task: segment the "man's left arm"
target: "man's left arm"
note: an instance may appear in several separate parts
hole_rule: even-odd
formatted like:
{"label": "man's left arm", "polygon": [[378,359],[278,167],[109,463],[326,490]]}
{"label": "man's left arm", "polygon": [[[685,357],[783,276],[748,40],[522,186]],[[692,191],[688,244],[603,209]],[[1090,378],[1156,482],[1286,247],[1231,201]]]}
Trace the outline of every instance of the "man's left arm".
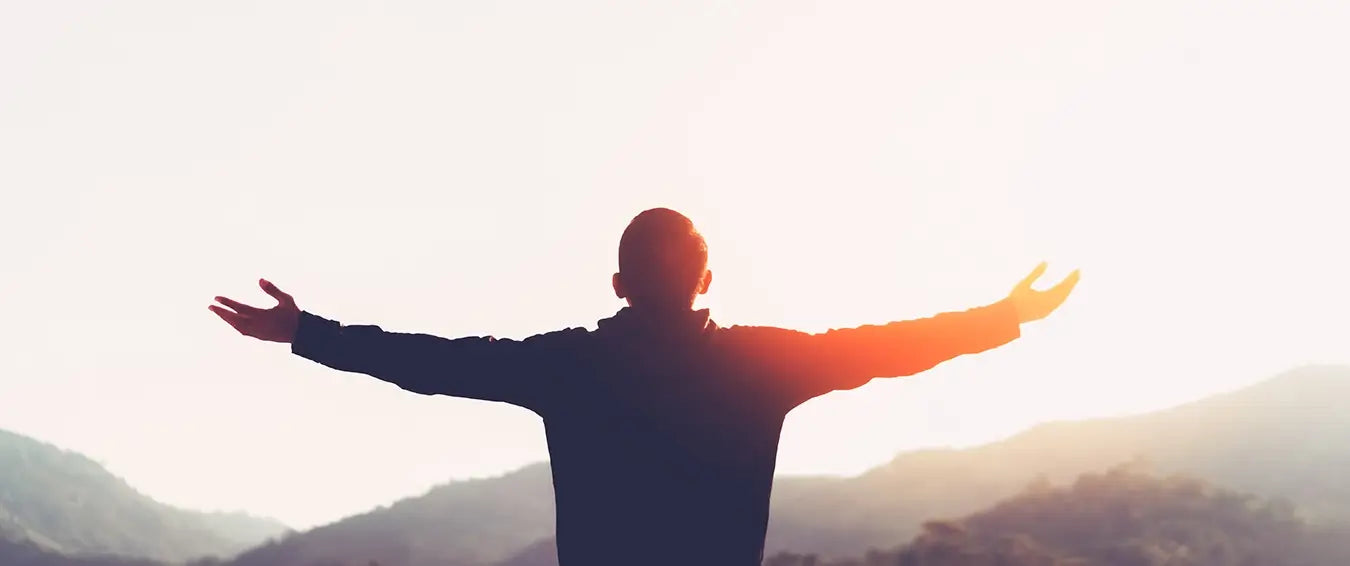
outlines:
{"label": "man's left arm", "polygon": [[1021,324],[1046,317],[1063,302],[1079,279],[1076,271],[1047,291],[1036,291],[1030,286],[1046,269],[1042,263],[1004,299],[991,304],[962,311],[948,312],[925,318],[833,330],[816,334],[773,328],[745,329],[743,342],[754,350],[770,374],[771,386],[791,406],[831,391],[857,388],[875,378],[909,376],[931,369],[948,360],[997,348],[1021,337]]}

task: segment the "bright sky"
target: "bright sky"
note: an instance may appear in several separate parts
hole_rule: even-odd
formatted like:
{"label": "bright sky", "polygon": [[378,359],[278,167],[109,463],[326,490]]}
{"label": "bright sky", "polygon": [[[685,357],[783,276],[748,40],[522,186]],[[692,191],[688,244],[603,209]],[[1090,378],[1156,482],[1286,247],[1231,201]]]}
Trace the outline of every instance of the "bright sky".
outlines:
{"label": "bright sky", "polygon": [[445,480],[494,474],[547,457],[541,423],[530,412],[503,405],[412,394],[360,375],[336,372],[237,335],[205,309],[215,294],[271,305],[254,283],[267,276],[319,315],[406,331],[519,337],[566,326],[590,326],[619,307],[608,286],[623,225],[645,207],[670,206],[689,214],[709,239],[715,282],[705,304],[720,324],[771,324],[813,330],[921,316],[996,301],[1042,258],[1052,262],[1046,284],[1079,267],[1084,281],[1059,314],[1025,329],[1023,341],[904,380],[887,380],[813,401],[790,415],[781,445],[780,472],[854,474],[914,447],[973,444],[1003,437],[1037,421],[1142,412],[1240,386],[1307,362],[1350,362],[1349,198],[1350,84],[1344,71],[1350,3],[1285,1],[995,2],[807,2],[798,0],[617,2],[498,2],[0,2],[0,344],[0,426],[86,453],[152,497],[192,508],[247,509],[305,528],[414,494]]}

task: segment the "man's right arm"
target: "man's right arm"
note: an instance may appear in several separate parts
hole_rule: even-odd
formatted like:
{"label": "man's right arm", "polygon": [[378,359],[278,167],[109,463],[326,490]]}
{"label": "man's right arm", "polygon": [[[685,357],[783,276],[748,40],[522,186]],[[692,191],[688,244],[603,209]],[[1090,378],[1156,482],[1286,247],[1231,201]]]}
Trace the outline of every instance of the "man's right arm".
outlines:
{"label": "man's right arm", "polygon": [[259,280],[260,287],[279,302],[270,309],[255,308],[224,297],[215,298],[222,305],[212,305],[210,309],[242,334],[267,341],[289,343],[293,353],[331,368],[370,375],[410,391],[425,394],[439,394],[512,403],[536,410],[551,397],[557,366],[573,358],[584,329],[572,329],[543,334],[519,341],[484,336],[449,339],[427,334],[391,332],[374,325],[346,325],[299,309],[293,298],[265,280]]}
{"label": "man's right arm", "polygon": [[302,311],[291,347],[292,353],[334,369],[370,375],[416,393],[445,395],[510,403],[536,409],[549,398],[558,364],[564,362],[584,329],[572,329],[534,336],[523,340],[500,339],[488,336],[449,339],[428,334],[391,332],[374,325],[347,325]]}

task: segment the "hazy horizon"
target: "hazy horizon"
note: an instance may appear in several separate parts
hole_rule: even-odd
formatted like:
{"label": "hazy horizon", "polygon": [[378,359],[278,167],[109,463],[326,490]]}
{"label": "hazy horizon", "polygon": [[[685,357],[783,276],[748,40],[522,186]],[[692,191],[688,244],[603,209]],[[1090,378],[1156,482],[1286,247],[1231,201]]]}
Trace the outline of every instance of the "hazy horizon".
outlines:
{"label": "hazy horizon", "polygon": [[853,474],[915,447],[971,445],[1006,436],[1037,422],[1142,412],[1233,389],[1306,364],[1350,364],[1350,274],[1346,266],[1350,80],[1335,71],[1350,42],[1339,30],[1350,6],[1334,2],[1142,2],[1123,5],[952,3],[938,5],[674,2],[630,4],[516,2],[487,5],[319,3],[0,3],[0,186],[7,188],[0,233],[6,263],[0,282],[0,427],[89,455],[156,500],[191,508],[245,510],[304,528],[382,505],[452,479],[493,475],[546,458],[542,425],[529,411],[491,403],[413,395],[365,376],[339,373],[237,335],[205,309],[215,294],[268,305],[255,280],[267,276],[317,315],[404,331],[511,337],[594,323],[620,308],[608,285],[620,230],[640,210],[665,205],[688,214],[709,240],[713,287],[703,303],[719,324],[770,324],[813,331],[922,316],[997,301],[1040,260],[1050,261],[1047,283],[1078,267],[1084,279],[1062,310],[1002,349],[810,402],[788,416],[778,473]]}
{"label": "hazy horizon", "polygon": [[[974,449],[1003,442],[1031,432],[1041,425],[1061,424],[1105,419],[1142,417],[1217,398],[1230,393],[1239,393],[1248,388],[1258,386],[1265,382],[1305,372],[1326,369],[1337,369],[1350,371],[1350,364],[1319,364],[1314,363],[1295,366],[1277,374],[1232,388],[1213,392],[1196,399],[1189,399],[1165,406],[1115,414],[1090,416],[1074,419],[1054,419],[1034,422],[1001,436],[982,439],[975,442],[933,446],[921,445],[901,450],[867,469],[846,472],[794,473],[784,472],[780,467],[774,477],[830,477],[843,478],[856,477],[869,471],[888,464],[895,458],[908,454],[933,449]],[[518,466],[488,473],[453,478],[428,486],[428,490],[458,481],[488,479],[509,475],[535,466],[548,464],[549,460],[546,454],[543,459],[525,462]],[[425,495],[425,490],[399,497],[395,500],[376,504],[367,508],[357,509],[329,520],[301,527],[297,530],[313,528],[340,521],[375,510],[399,500]],[[280,520],[276,518],[241,508],[202,508],[182,507],[189,510],[209,513],[246,514],[262,519]],[[51,445],[59,450],[72,451],[67,447],[55,445],[45,439],[29,437],[36,441]],[[284,525],[291,528],[298,528],[289,524]]]}

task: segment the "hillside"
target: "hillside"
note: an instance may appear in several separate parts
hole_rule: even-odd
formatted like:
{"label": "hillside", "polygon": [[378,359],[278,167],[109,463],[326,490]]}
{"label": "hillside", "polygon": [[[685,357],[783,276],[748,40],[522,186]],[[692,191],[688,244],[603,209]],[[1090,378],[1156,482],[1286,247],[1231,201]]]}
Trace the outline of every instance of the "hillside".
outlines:
{"label": "hillside", "polygon": [[1189,566],[1330,566],[1350,563],[1350,542],[1343,528],[1330,529],[1305,523],[1289,505],[1214,486],[1207,482],[1183,476],[1159,477],[1121,466],[1104,473],[1083,474],[1066,487],[1032,486],[1018,495],[963,519],[925,522],[922,532],[910,543],[892,550],[872,549],[860,558],[823,560],[811,555],[780,554],[767,558],[764,566],[858,566],[887,564],[913,566]]}
{"label": "hillside", "polygon": [[0,430],[0,540],[30,541],[42,548],[69,554],[102,554],[176,561],[211,555],[227,557],[285,532],[285,527],[277,522],[234,513],[199,513],[166,506],[138,492],[87,457],[12,433]]}
{"label": "hillside", "polygon": [[0,564],[7,566],[165,566],[160,563],[145,559],[103,556],[84,556],[74,557],[58,553],[27,540],[20,541],[10,540],[0,537]]}
{"label": "hillside", "polygon": [[423,496],[402,500],[392,505],[309,531],[241,554],[230,566],[309,566],[337,559],[353,559],[357,565],[376,559],[382,566],[464,566],[494,563],[505,559],[531,543],[553,534],[554,523],[551,475],[547,464],[536,464],[496,478],[450,483],[433,489]]}
{"label": "hillside", "polygon": [[1241,390],[1154,413],[1120,418],[1046,424],[997,443],[966,450],[931,450],[900,454],[891,462],[852,479],[782,479],[775,485],[773,519],[768,539],[770,548],[839,555],[913,536],[925,518],[962,516],[1013,494],[1041,475],[1053,482],[1068,481],[1084,472],[1103,470],[1119,462],[1143,458],[1160,473],[1185,473],[1243,491],[1290,499],[1311,520],[1350,520],[1350,480],[1343,471],[1350,468],[1350,413],[1339,408],[1350,402],[1350,367],[1303,367]]}
{"label": "hillside", "polygon": [[[1144,456],[1159,473],[1186,473],[1242,491],[1290,499],[1310,520],[1350,519],[1350,480],[1343,475],[1350,460],[1350,412],[1337,409],[1350,401],[1350,367],[1310,367],[1293,371],[1246,389],[1159,412],[1123,418],[1044,425],[1000,442],[966,450],[930,450],[903,454],[887,464],[854,478],[780,478],[775,486],[767,552],[788,551],[845,557],[867,548],[889,548],[918,534],[924,520],[964,516],[1015,495],[1039,476],[1058,483]],[[312,566],[325,560],[378,560],[382,566],[474,566],[510,559],[521,564],[537,564],[540,547],[525,553],[524,548],[552,534],[551,482],[547,467],[541,464],[496,478],[448,484],[419,497],[293,537],[243,555],[231,566]]]}

